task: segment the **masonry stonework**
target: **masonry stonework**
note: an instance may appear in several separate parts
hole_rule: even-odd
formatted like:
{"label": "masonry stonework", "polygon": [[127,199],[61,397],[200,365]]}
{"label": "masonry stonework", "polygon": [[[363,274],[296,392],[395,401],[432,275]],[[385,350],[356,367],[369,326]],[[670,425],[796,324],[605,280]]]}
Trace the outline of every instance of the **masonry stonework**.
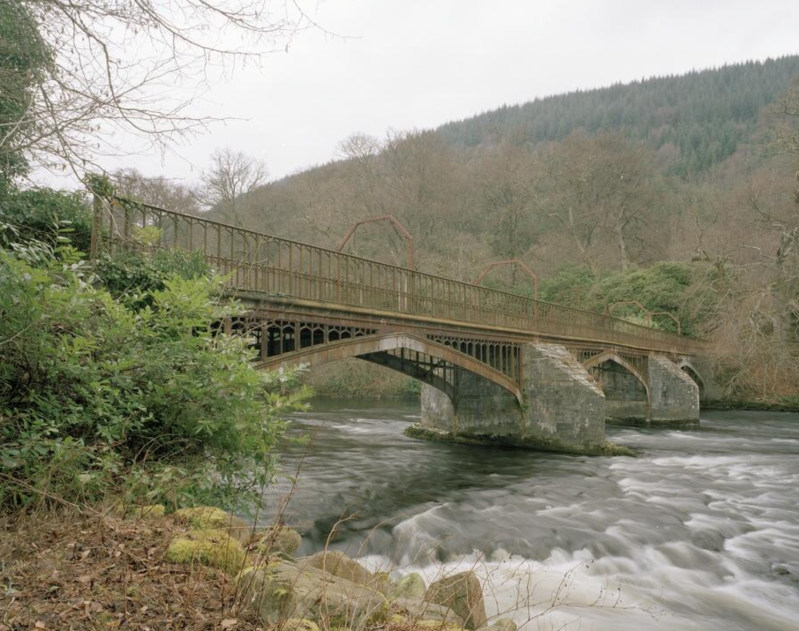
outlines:
{"label": "masonry stonework", "polygon": [[672,425],[695,424],[699,422],[699,388],[689,375],[666,357],[661,355],[650,355],[649,360],[650,420],[652,424],[668,424]]}
{"label": "masonry stonework", "polygon": [[522,346],[522,369],[524,377],[524,398],[521,406],[513,395],[496,385],[469,373],[461,372],[456,379],[454,402],[444,393],[426,384],[422,385],[422,428],[448,435],[452,439],[498,443],[573,452],[598,452],[605,443],[604,423],[605,419],[604,395],[590,375],[564,346],[533,343]]}

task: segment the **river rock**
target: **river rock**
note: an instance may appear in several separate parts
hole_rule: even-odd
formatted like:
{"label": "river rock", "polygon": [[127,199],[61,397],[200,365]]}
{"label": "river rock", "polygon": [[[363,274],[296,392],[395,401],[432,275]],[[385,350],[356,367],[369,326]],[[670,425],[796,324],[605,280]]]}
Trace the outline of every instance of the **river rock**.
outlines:
{"label": "river rock", "polygon": [[449,608],[462,619],[465,629],[476,629],[486,624],[486,616],[482,589],[479,581],[473,572],[467,571],[443,578],[431,584],[425,595],[424,600],[433,603]]}
{"label": "river rock", "polygon": [[186,564],[196,563],[221,569],[229,574],[236,574],[244,567],[246,560],[246,555],[241,543],[222,530],[207,529],[191,531],[187,535],[176,538],[171,542],[166,552],[166,559],[171,562]]}
{"label": "river rock", "polygon": [[405,598],[415,600],[422,600],[426,592],[426,587],[423,579],[421,575],[415,572],[405,576],[400,579],[390,593],[390,597],[395,598]]}
{"label": "river rock", "polygon": [[237,581],[243,599],[257,614],[264,624],[275,624],[279,621],[291,618],[303,618],[313,620],[325,628],[340,627],[360,628],[364,625],[385,620],[389,612],[388,602],[384,596],[377,591],[323,571],[307,564],[299,565],[284,560],[259,568],[251,568],[242,573]]}
{"label": "river rock", "polygon": [[238,517],[216,507],[201,506],[179,509],[172,515],[179,522],[188,524],[197,529],[207,529],[224,530],[243,545],[248,545],[254,529],[249,523]]}
{"label": "river rock", "polygon": [[163,518],[165,514],[165,507],[161,504],[156,504],[152,505],[129,506],[125,512],[125,516],[141,519],[157,520]]}
{"label": "river rock", "polygon": [[517,627],[516,623],[512,620],[504,618],[496,620],[493,624],[484,626],[478,631],[517,631]]}
{"label": "river rock", "polygon": [[291,618],[281,622],[280,627],[281,631],[320,631],[319,626],[312,620],[305,618]]}
{"label": "river rock", "polygon": [[258,550],[262,552],[291,556],[301,545],[302,539],[300,535],[297,531],[285,526],[273,526],[265,529],[258,544]]}
{"label": "river rock", "polygon": [[417,599],[405,598],[399,597],[392,600],[391,605],[391,611],[395,614],[400,616],[404,620],[415,624],[423,620],[434,621],[441,623],[457,623],[460,627],[460,619],[451,608]]}
{"label": "river rock", "polygon": [[321,551],[304,560],[304,563],[312,567],[319,569],[336,576],[361,585],[374,587],[375,578],[373,574],[367,570],[362,566],[342,553],[337,551]]}

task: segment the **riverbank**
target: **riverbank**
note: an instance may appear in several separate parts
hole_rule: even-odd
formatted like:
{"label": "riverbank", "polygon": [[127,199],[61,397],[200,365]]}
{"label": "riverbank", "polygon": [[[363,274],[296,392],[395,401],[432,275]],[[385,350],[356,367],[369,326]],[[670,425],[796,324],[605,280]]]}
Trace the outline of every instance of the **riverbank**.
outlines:
{"label": "riverbank", "polygon": [[778,400],[728,399],[702,402],[701,407],[703,410],[726,411],[742,410],[747,411],[784,412],[799,413],[799,395],[791,397],[784,397]]}
{"label": "riverbank", "polygon": [[73,506],[7,516],[0,520],[0,579],[5,588],[0,594],[0,631],[20,631],[24,629],[68,629],[72,631],[121,628],[148,631],[164,629],[320,631],[333,629],[363,631],[458,631],[480,629],[484,631],[516,631],[516,625],[508,619],[487,619],[481,583],[471,570],[441,577],[427,585],[418,573],[392,579],[386,572],[372,572],[340,552],[323,550],[309,557],[293,557],[302,540],[297,532],[284,526],[257,528],[235,516],[212,507],[188,508],[166,516],[163,505],[136,508],[125,518],[116,511]]}
{"label": "riverbank", "polygon": [[186,527],[170,519],[122,518],[109,509],[68,506],[0,518],[0,569],[2,584],[0,591],[0,631],[125,628],[139,631],[168,629],[257,631],[262,628],[256,616],[242,609],[237,602],[234,580],[222,570],[197,564],[188,566],[169,562],[165,555],[173,538],[186,531]]}

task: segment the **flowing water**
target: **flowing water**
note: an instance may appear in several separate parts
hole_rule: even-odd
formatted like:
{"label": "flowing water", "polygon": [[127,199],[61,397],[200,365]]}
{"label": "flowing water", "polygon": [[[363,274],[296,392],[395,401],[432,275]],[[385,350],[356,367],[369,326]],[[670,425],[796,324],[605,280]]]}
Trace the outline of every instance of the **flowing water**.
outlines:
{"label": "flowing water", "polygon": [[[314,402],[313,411],[296,417],[292,432],[310,436],[309,445],[288,447],[281,463],[285,473],[300,471],[284,519],[304,532],[303,554],[329,546],[357,558],[371,569],[390,571],[396,577],[417,570],[428,582],[443,574],[472,568],[483,581],[488,613],[514,619],[523,629],[624,630],[799,630],[799,415],[757,412],[703,412],[701,429],[682,431],[608,427],[609,440],[640,450],[640,457],[585,457],[423,442],[404,437],[403,428],[418,419],[418,405],[380,402]],[[284,479],[269,492],[272,508],[291,490],[290,480]]]}

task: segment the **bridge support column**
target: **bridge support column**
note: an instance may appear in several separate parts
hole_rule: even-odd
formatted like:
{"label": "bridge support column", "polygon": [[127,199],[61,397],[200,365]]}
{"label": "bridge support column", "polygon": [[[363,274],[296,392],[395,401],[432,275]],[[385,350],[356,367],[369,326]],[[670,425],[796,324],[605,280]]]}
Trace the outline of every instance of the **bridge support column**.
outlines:
{"label": "bridge support column", "polygon": [[523,364],[527,405],[526,415],[529,435],[534,436],[538,439],[586,451],[593,451],[605,444],[605,397],[601,389],[580,362],[564,346],[553,344],[527,344],[523,349]]}
{"label": "bridge support column", "polygon": [[699,389],[696,383],[683,371],[665,356],[657,355],[650,355],[649,360],[650,422],[654,425],[674,425],[697,424],[699,420]]}
{"label": "bridge support column", "polygon": [[514,437],[523,434],[522,409],[515,397],[503,388],[476,375],[465,371],[458,371],[455,378],[454,401],[441,391],[427,384],[422,384],[421,397],[422,425],[465,439],[469,437],[476,439],[480,437],[496,441],[503,437]]}
{"label": "bridge support column", "polygon": [[498,386],[470,373],[460,372],[456,381],[453,399],[428,385],[422,385],[422,422],[407,431],[413,436],[461,442],[506,445],[573,453],[608,453],[605,437],[605,399],[601,390],[582,365],[562,346],[551,344],[527,344],[522,347],[522,363],[524,400],[521,406],[514,396]]}

